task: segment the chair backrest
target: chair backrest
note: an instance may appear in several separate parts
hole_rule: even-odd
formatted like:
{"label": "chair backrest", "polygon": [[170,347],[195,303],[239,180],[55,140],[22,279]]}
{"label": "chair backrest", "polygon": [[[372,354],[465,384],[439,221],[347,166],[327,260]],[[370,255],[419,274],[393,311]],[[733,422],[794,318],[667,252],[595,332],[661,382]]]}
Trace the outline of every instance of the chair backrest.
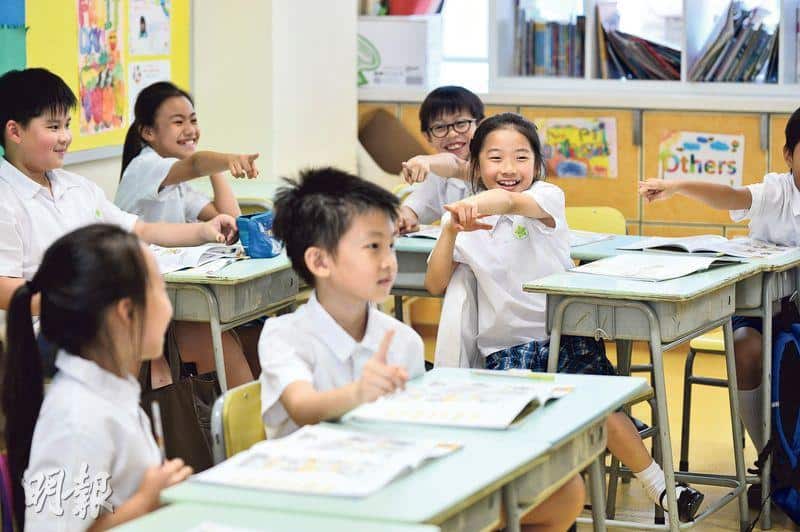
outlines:
{"label": "chair backrest", "polygon": [[216,400],[212,412],[212,435],[214,462],[218,463],[241,451],[246,450],[256,443],[267,438],[261,414],[261,381],[254,381],[230,389]]}
{"label": "chair backrest", "polygon": [[600,206],[593,207],[566,207],[565,213],[568,225],[570,229],[622,235],[626,234],[626,224],[624,216],[620,211],[612,207]]}
{"label": "chair backrest", "polygon": [[442,305],[442,311],[436,341],[434,360],[434,367],[484,367],[483,359],[478,350],[476,340],[478,329],[477,281],[471,269],[466,264],[459,264],[454,271],[447,288]]}

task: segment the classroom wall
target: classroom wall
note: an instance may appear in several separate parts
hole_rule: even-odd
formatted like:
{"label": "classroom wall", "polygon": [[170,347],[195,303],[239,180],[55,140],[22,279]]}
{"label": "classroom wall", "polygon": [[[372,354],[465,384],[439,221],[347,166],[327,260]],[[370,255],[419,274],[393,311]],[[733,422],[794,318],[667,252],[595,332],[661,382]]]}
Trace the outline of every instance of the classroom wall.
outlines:
{"label": "classroom wall", "polygon": [[260,152],[260,166],[264,179],[275,179],[309,165],[336,165],[354,172],[356,157],[357,98],[356,77],[356,0],[315,3],[312,11],[306,3],[281,0],[258,2],[233,0],[226,2],[194,2],[193,55],[193,86],[198,112],[204,131],[203,145],[226,151]]}

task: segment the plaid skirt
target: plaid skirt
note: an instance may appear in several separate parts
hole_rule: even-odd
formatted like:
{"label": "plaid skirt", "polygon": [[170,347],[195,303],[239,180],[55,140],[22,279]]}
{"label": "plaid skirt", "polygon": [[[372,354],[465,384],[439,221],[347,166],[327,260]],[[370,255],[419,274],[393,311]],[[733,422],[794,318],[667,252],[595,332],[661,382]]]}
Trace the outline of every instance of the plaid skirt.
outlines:
{"label": "plaid skirt", "polygon": [[[617,371],[606,357],[604,341],[589,337],[563,335],[561,339],[559,353],[557,371],[563,373],[603,375],[616,375]],[[549,344],[533,341],[489,354],[485,360],[485,367],[492,370],[527,369],[538,372],[546,372],[549,353]]]}

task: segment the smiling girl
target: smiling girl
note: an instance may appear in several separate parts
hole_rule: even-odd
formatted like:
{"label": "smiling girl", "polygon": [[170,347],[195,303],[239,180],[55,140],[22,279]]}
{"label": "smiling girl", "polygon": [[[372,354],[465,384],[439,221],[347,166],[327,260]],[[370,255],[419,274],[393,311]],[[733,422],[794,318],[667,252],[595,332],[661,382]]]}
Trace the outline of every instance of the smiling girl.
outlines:
{"label": "smiling girl", "polygon": [[[222,172],[229,171],[235,177],[255,178],[259,174],[254,162],[259,154],[241,155],[197,150],[200,131],[191,95],[168,82],[157,82],[145,88],[137,98],[134,111],[135,119],[127,132],[123,154],[121,179],[114,201],[122,209],[136,214],[146,221],[190,222],[207,220],[220,213],[238,217],[240,210],[230,185]],[[209,175],[215,195],[213,201],[193,189],[186,181]]]}
{"label": "smiling girl", "polygon": [[[430,257],[424,286],[434,295],[444,294],[457,263],[467,264],[477,278],[478,330],[477,343],[487,369],[505,370],[513,368],[544,372],[547,368],[549,345],[546,324],[546,299],[544,295],[526,293],[521,289],[525,282],[566,270],[572,266],[563,192],[556,186],[544,181],[545,169],[541,143],[533,123],[516,114],[505,113],[485,119],[477,129],[470,144],[470,176],[474,190],[483,192],[445,206],[441,235]],[[666,485],[664,473],[648,452],[632,422],[624,413],[616,412],[609,417],[607,424],[609,450],[631,469],[644,486],[648,497],[656,504],[666,507]],[[616,372],[606,357],[604,343],[591,338],[564,335],[561,339],[558,361],[558,372],[612,375]],[[703,499],[703,494],[684,484],[675,487],[680,522],[692,521]],[[454,175],[461,170],[454,164],[444,175]]]}

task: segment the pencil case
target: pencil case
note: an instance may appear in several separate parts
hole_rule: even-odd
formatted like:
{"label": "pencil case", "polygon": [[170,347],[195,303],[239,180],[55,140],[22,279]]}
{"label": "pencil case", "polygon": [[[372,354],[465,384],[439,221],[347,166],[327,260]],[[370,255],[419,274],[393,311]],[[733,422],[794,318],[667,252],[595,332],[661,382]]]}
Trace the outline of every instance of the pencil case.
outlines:
{"label": "pencil case", "polygon": [[280,254],[282,250],[282,244],[273,236],[272,227],[274,215],[271,211],[257,214],[240,216],[237,219],[237,225],[241,242],[248,256],[252,258],[271,258]]}

